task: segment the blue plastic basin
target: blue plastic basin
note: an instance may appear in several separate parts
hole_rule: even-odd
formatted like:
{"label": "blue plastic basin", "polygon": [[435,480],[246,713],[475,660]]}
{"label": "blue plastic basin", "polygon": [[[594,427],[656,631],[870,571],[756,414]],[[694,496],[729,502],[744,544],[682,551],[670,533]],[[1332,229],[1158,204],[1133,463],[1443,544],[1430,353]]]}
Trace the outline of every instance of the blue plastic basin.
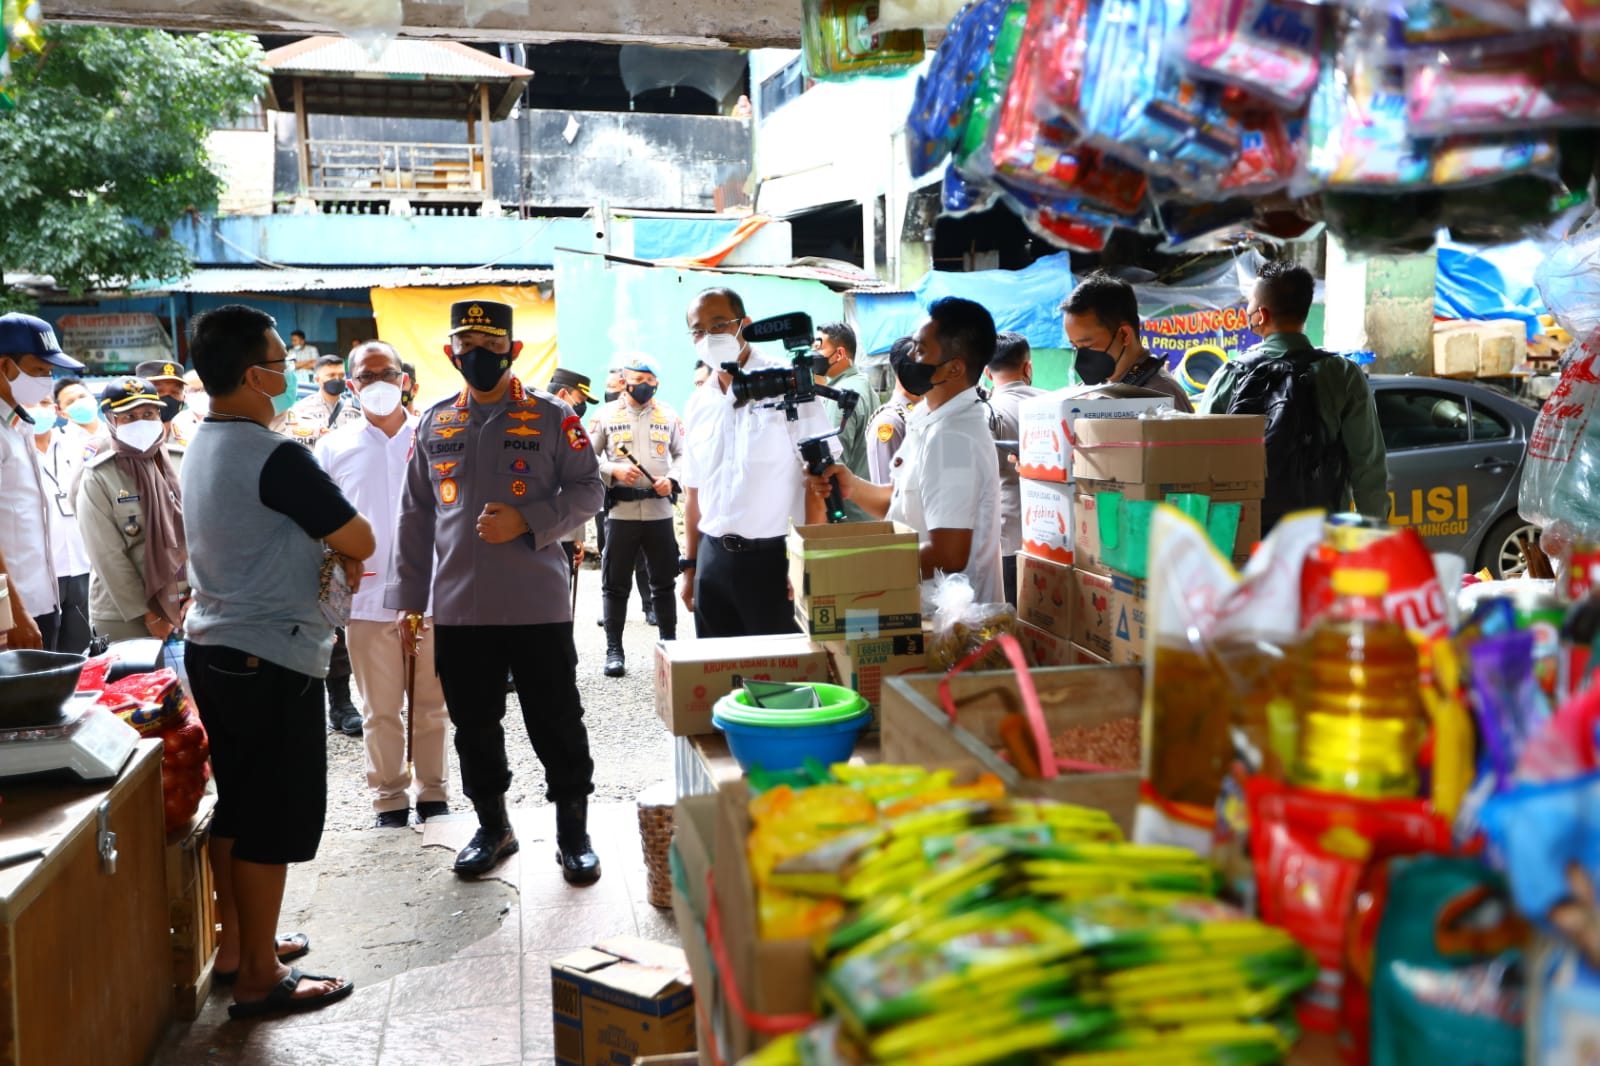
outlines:
{"label": "blue plastic basin", "polygon": [[848,761],[860,734],[871,721],[871,713],[866,713],[846,721],[816,726],[767,726],[747,725],[726,721],[714,715],[712,724],[726,735],[730,751],[743,770],[748,772],[758,767],[767,771],[777,772],[801,769],[808,759],[816,759],[825,766]]}

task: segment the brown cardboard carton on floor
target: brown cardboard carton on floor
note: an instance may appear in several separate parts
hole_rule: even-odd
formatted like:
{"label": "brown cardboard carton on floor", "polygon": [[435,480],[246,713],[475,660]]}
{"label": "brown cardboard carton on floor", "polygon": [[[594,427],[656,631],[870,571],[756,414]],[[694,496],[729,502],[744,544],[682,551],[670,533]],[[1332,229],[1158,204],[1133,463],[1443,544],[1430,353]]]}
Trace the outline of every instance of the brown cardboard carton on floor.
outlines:
{"label": "brown cardboard carton on floor", "polygon": [[711,958],[706,932],[709,883],[717,829],[718,803],[715,794],[681,797],[675,805],[673,841],[671,851],[674,874],[673,911],[695,990],[696,1031],[700,1066],[717,1066],[712,1049],[724,1047],[728,1038],[723,1019],[731,1014]]}
{"label": "brown cardboard carton on floor", "polygon": [[1174,417],[1086,421],[1081,423],[1073,454],[1073,478],[1135,485],[1239,485],[1265,482],[1264,417],[1256,415],[1187,415]]}
{"label": "brown cardboard carton on floor", "polygon": [[1057,637],[1070,640],[1075,634],[1075,619],[1079,599],[1071,567],[1024,553],[1018,556],[1018,613],[1020,621]]}
{"label": "brown cardboard carton on floor", "polygon": [[1034,667],[1072,666],[1072,646],[1070,640],[1026,623],[1019,623],[1018,636],[1029,664]]}
{"label": "brown cardboard carton on floor", "polygon": [[1024,400],[1019,409],[1018,472],[1022,478],[1038,481],[1068,482],[1073,479],[1071,464],[1072,445],[1080,425],[1092,420],[1115,419],[1135,419],[1143,412],[1154,408],[1174,406],[1172,398],[1149,390],[1115,383],[1091,389],[1080,388],[1064,389]]}
{"label": "brown cardboard carton on floor", "polygon": [[658,716],[673,736],[696,736],[713,733],[712,714],[715,702],[734,689],[734,677],[785,682],[826,682],[830,676],[827,655],[799,633],[789,635],[659,641],[655,649],[655,705]]}
{"label": "brown cardboard carton on floor", "polygon": [[1111,603],[1113,592],[1113,583],[1110,575],[1093,573],[1074,567],[1073,578],[1077,591],[1076,613],[1074,617],[1073,642],[1109,661],[1111,657],[1112,626]]}
{"label": "brown cardboard carton on floor", "polygon": [[1144,661],[1147,647],[1149,592],[1147,582],[1121,574],[1113,574],[1111,578],[1112,590],[1109,615],[1110,635],[1110,661],[1114,664],[1136,664]]}
{"label": "brown cardboard carton on floor", "polygon": [[694,996],[685,956],[682,950],[632,937],[618,937],[556,959],[552,964],[552,997],[558,1066],[608,1066],[619,1061],[629,1062],[642,1056],[695,1051]]}

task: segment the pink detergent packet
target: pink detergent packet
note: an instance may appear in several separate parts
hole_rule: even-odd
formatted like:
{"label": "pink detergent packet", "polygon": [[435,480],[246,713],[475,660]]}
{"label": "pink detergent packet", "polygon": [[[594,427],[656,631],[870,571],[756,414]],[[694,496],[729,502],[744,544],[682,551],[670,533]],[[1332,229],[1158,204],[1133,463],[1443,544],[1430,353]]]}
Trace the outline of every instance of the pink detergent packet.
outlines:
{"label": "pink detergent packet", "polygon": [[1320,12],[1317,6],[1281,0],[1196,0],[1190,10],[1184,60],[1195,77],[1239,86],[1289,111],[1304,106],[1317,81],[1321,40]]}
{"label": "pink detergent packet", "polygon": [[1562,57],[1555,48],[1525,52],[1505,62],[1478,69],[1434,61],[1413,66],[1406,77],[1407,127],[1412,134],[1422,136],[1523,130],[1536,127],[1600,125],[1600,86],[1580,80],[1576,61]]}

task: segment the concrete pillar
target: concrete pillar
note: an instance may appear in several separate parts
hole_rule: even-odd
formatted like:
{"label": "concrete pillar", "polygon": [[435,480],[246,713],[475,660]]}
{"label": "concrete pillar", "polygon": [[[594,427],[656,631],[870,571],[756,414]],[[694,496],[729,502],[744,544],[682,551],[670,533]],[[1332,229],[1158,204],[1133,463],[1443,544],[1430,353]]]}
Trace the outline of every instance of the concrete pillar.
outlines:
{"label": "concrete pillar", "polygon": [[1324,346],[1332,350],[1372,350],[1378,357],[1370,369],[1374,373],[1431,375],[1433,366],[1432,337],[1437,256],[1431,252],[1425,254],[1368,256],[1350,252],[1336,238],[1328,237],[1325,291],[1326,317]]}

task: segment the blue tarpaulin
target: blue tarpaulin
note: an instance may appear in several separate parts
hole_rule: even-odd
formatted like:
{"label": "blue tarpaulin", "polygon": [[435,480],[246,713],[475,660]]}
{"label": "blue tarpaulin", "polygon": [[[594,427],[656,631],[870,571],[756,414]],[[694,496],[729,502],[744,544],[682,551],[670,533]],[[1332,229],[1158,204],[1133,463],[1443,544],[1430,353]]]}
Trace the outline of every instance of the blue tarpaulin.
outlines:
{"label": "blue tarpaulin", "polygon": [[955,296],[979,302],[994,316],[997,330],[1023,333],[1033,348],[1062,348],[1066,346],[1059,306],[1074,287],[1068,254],[1063,252],[1039,260],[1020,271],[994,270],[966,272],[932,271],[925,275],[912,293],[875,294],[868,292],[856,293],[856,325],[861,352],[869,354],[886,352],[895,340],[912,332],[931,304],[944,297]]}
{"label": "blue tarpaulin", "polygon": [[711,252],[733,235],[739,220],[731,219],[636,218],[632,220],[633,236],[632,255],[637,258],[651,260],[697,256]]}
{"label": "blue tarpaulin", "polygon": [[1478,248],[1441,241],[1438,247],[1435,304],[1435,316],[1467,320],[1516,319],[1526,323],[1529,340],[1540,331],[1538,316],[1545,312],[1545,306],[1533,283],[1534,269],[1546,256],[1546,249],[1532,241],[1489,248]]}

